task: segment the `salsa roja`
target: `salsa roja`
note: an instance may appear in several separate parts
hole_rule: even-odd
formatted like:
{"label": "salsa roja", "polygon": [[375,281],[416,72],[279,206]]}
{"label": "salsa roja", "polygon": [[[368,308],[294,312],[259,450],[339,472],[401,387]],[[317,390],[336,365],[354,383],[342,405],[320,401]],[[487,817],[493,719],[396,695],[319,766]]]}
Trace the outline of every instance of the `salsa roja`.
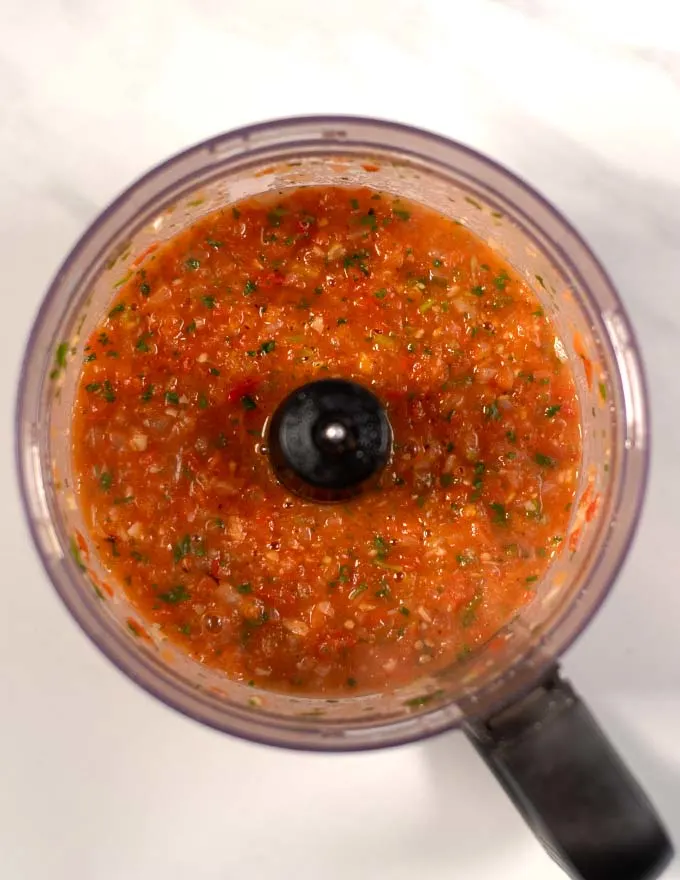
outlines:
{"label": "salsa roja", "polygon": [[[346,695],[397,686],[464,657],[488,640],[526,604],[565,540],[581,457],[578,404],[564,349],[533,291],[495,252],[456,221],[418,205],[369,188],[307,187],[242,201],[201,219],[148,254],[122,285],[87,344],[74,412],[74,455],[79,497],[93,543],[144,619],[199,661],[258,687],[311,694]],[[393,453],[377,484],[355,499],[334,506],[315,503],[293,495],[277,482],[267,452],[267,430],[273,411],[290,392],[309,381],[333,377],[351,379],[370,388],[385,405],[394,435]]]}

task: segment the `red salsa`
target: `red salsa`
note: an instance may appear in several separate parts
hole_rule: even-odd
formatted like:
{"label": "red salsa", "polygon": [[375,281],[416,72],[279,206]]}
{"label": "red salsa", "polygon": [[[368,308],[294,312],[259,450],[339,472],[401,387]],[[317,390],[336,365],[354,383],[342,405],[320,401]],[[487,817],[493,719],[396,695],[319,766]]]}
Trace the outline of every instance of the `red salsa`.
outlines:
{"label": "red salsa", "polygon": [[[572,376],[554,329],[529,286],[487,246],[450,218],[370,188],[309,187],[244,201],[205,217],[149,254],[121,288],[87,344],[74,415],[74,452],[80,500],[97,553],[146,620],[200,662],[222,670],[233,679],[276,690],[337,695],[392,687],[456,661],[486,642],[527,603],[565,538],[581,455],[578,409]],[[267,452],[267,424],[280,402],[295,388],[318,378],[352,379],[370,388],[386,406],[394,436],[393,454],[376,487],[344,504],[322,505],[297,497],[276,481]]]}

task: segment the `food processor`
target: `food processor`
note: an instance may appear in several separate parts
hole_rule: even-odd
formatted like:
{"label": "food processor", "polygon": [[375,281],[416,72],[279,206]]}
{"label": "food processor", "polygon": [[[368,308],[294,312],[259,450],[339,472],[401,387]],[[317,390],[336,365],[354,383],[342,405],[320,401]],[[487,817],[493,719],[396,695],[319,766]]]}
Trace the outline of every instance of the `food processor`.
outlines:
{"label": "food processor", "polygon": [[[132,185],[96,219],[70,253],[50,286],[28,341],[18,396],[16,448],[21,490],[34,541],[50,579],[69,610],[91,640],[127,676],[168,705],[213,728],[260,743],[298,749],[348,751],[402,744],[458,727],[464,730],[551,854],[572,876],[594,880],[656,877],[670,858],[671,846],[651,806],[570,685],[560,677],[556,661],[588,623],[610,590],[627,552],[640,515],[649,458],[649,427],[644,377],[632,328],[608,277],[583,240],[552,206],[508,171],[466,147],[431,133],[383,121],[345,117],[314,117],[267,122],[215,137],[166,161]],[[371,187],[418,202],[460,222],[507,261],[534,290],[561,341],[578,389],[583,453],[577,496],[560,553],[537,585],[535,598],[488,642],[463,659],[391,691],[331,699],[254,690],[194,661],[150,626],[148,638],[139,638],[139,614],[100,562],[89,539],[76,494],[72,457],[72,408],[86,340],[113,297],[150,246],[169,239],[201,217],[245,197],[309,185]],[[291,478],[290,456],[282,455],[277,466],[284,481]]]}

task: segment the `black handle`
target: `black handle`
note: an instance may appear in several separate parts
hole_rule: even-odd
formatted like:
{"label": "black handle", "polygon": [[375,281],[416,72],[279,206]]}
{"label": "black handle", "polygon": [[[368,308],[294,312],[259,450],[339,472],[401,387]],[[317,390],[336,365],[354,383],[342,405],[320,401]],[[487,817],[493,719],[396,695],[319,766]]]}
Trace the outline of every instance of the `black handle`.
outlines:
{"label": "black handle", "polygon": [[555,670],[545,681],[521,700],[488,719],[466,726],[467,735],[501,783],[547,851],[571,877],[581,880],[652,880],[660,875],[672,856],[672,846],[650,802],[607,739],[586,706]]}

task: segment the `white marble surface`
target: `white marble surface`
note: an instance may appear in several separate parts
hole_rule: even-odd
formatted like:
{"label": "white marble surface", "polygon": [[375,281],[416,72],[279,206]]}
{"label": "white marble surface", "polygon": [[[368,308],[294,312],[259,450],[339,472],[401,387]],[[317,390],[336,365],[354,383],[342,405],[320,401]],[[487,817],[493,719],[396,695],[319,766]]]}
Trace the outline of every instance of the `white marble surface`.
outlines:
{"label": "white marble surface", "polygon": [[[680,841],[680,515],[680,387],[677,370],[680,314],[680,13],[673,0],[610,3],[603,0],[430,0],[285,0],[166,0],[161,4],[131,0],[0,0],[0,265],[2,269],[2,334],[0,383],[4,431],[0,432],[2,588],[0,639],[0,876],[5,880],[232,880],[412,878],[427,880],[557,880],[561,874],[539,847],[466,742],[456,733],[404,749],[357,756],[309,756],[252,746],[212,733],[168,711],[126,680],[95,652],[56,600],[34,555],[19,507],[11,452],[16,375],[27,331],[50,276],[80,231],[129,180],[173,151],[215,132],[272,116],[316,112],[348,112],[389,117],[438,130],[487,152],[524,176],[557,204],[587,236],[612,274],[638,328],[649,372],[655,437],[651,485],[640,534],[616,589],[593,624],[564,662]],[[666,875],[680,879],[677,862]]]}

